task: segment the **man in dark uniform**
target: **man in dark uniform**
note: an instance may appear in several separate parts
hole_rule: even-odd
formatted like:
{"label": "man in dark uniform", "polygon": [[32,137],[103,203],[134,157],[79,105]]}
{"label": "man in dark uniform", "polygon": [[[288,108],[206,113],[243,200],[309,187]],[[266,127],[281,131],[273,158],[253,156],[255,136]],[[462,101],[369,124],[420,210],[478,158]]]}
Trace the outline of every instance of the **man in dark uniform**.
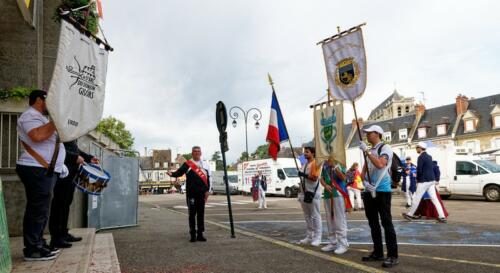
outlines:
{"label": "man in dark uniform", "polygon": [[82,238],[71,235],[68,231],[68,220],[70,208],[73,199],[75,186],[73,180],[77,173],[79,165],[83,164],[85,162],[98,164],[99,160],[93,156],[82,151],[78,148],[77,141],[64,142],[64,144],[66,151],[66,155],[64,163],[67,167],[69,172],[68,176],[64,178],[58,178],[53,191],[53,197],[51,205],[49,223],[49,229],[51,236],[50,246],[60,248],[68,248],[72,246],[70,242],[76,242],[82,240]]}
{"label": "man in dark uniform", "polygon": [[190,242],[201,241],[207,241],[203,236],[204,228],[204,214],[205,204],[208,198],[210,187],[210,168],[207,163],[201,160],[201,148],[195,145],[192,149],[192,160],[186,161],[176,172],[168,172],[168,175],[172,177],[179,177],[186,174],[186,192],[187,204],[189,212],[189,226],[191,238]]}

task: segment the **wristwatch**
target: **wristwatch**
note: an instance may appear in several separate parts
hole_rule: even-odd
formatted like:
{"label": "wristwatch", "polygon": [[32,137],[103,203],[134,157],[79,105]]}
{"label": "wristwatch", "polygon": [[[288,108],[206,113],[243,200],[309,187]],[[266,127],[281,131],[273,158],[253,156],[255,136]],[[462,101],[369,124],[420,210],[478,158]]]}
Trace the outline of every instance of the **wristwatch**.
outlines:
{"label": "wristwatch", "polygon": [[367,155],[371,155],[372,154],[371,150],[369,150],[365,153],[367,153]]}

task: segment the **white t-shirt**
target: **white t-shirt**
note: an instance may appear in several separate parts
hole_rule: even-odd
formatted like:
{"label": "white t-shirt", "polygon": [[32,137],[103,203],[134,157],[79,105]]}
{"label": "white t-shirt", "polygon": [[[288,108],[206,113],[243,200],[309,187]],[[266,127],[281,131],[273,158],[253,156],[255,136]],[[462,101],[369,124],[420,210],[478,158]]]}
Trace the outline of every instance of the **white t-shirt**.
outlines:
{"label": "white t-shirt", "polygon": [[[321,198],[322,190],[322,188],[319,181],[318,170],[313,170],[312,167],[317,168],[316,162],[314,161],[312,162],[308,162],[306,167],[301,170],[305,172],[305,173],[309,175],[313,174],[318,176],[318,179],[314,180],[315,181],[308,179],[310,178],[304,178],[305,180],[305,190],[310,192],[314,192],[316,190],[315,196],[314,198],[316,199]],[[299,195],[298,193],[299,200],[303,200],[304,195],[302,185],[300,187]],[[317,186],[317,191],[316,189]]]}
{"label": "white t-shirt", "polygon": [[[49,123],[49,120],[37,110],[31,107],[30,107],[23,113],[22,113],[17,122],[17,130],[19,139],[23,141],[41,156],[49,164],[51,162],[55,147],[56,137],[56,132],[49,138],[40,142],[34,142],[27,134],[32,130]],[[21,144],[22,150],[20,156],[17,162],[20,165],[38,167],[44,167],[24,149]],[[60,173],[62,170],[66,153],[64,146],[61,142],[60,144],[59,152],[54,171]]]}

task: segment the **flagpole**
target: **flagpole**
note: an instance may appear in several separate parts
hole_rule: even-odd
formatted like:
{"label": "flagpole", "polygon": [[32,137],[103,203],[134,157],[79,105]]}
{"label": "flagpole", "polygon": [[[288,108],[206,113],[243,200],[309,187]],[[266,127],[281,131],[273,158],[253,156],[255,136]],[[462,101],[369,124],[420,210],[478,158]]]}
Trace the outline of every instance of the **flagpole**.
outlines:
{"label": "flagpole", "polygon": [[[297,171],[300,171],[297,161],[297,159],[291,142],[289,133],[288,132],[287,127],[285,122],[283,122],[283,125],[286,133],[288,137],[288,141],[292,152],[292,157],[293,155],[295,165],[297,169]],[[278,104],[278,108],[281,109],[281,108],[279,105],[279,101],[277,98],[275,90],[273,81],[269,73],[268,72],[268,76],[269,84],[271,85],[273,93],[275,94],[276,98],[276,103]],[[284,118],[283,119],[284,121]]]}
{"label": "flagpole", "polygon": [[[359,124],[357,114],[355,102],[356,101],[352,100],[352,103],[354,111],[355,118],[357,130],[360,142],[363,141]],[[367,158],[367,154],[364,150],[363,152],[363,155],[366,167],[366,171],[368,179],[368,181],[371,185],[371,179],[369,171]]]}

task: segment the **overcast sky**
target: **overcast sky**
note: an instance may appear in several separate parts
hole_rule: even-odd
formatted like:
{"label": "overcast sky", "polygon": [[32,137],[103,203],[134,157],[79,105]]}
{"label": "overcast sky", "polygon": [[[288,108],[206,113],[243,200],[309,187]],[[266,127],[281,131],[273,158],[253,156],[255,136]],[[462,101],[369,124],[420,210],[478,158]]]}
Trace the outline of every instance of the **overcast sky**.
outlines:
{"label": "overcast sky", "polygon": [[[102,23],[107,39],[116,50],[109,55],[105,110],[105,116],[113,115],[124,122],[135,138],[134,148],[143,153],[144,147],[160,149],[171,148],[174,152],[187,153],[193,145],[201,145],[206,159],[219,149],[218,134],[215,123],[215,104],[221,99],[228,108],[237,105],[245,109],[256,107],[262,111],[261,128],[257,131],[253,126],[254,121],[249,117],[248,139],[250,152],[265,142],[271,99],[271,91],[266,74],[271,73],[292,142],[295,147],[313,138],[312,113],[308,106],[324,96],[327,83],[321,47],[315,43],[334,34],[338,25],[343,29],[365,22],[364,35],[368,67],[368,82],[365,94],[357,103],[359,115],[366,119],[371,110],[396,89],[403,95],[422,100],[421,92],[425,92],[427,108],[453,103],[459,92],[471,97],[482,97],[500,92],[500,1],[327,1],[254,0],[250,1],[220,0],[151,0],[131,1],[103,0],[104,19]],[[233,163],[245,149],[244,121],[239,118],[237,128],[228,127],[229,146],[228,161]],[[345,122],[349,122],[353,117],[351,105],[345,104]]]}

